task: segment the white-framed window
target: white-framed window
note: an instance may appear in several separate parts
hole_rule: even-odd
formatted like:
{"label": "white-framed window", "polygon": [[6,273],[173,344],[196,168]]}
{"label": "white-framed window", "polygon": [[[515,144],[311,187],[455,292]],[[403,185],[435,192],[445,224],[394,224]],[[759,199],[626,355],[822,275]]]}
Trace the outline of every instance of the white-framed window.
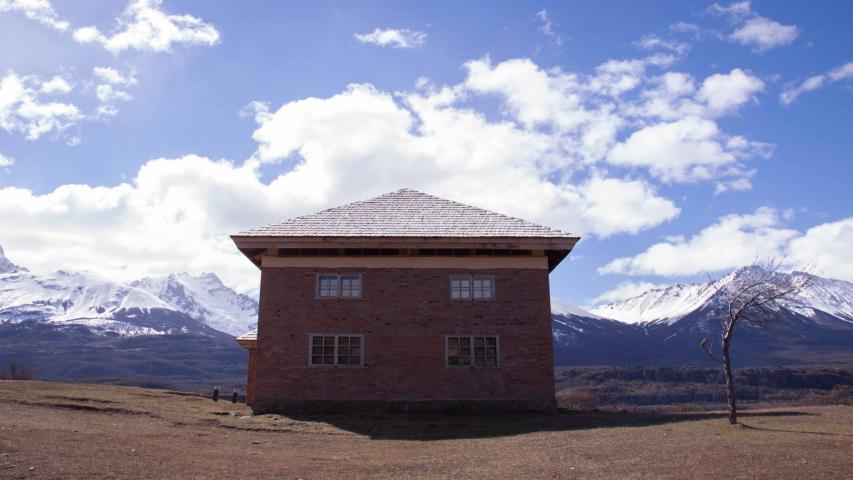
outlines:
{"label": "white-framed window", "polygon": [[362,290],[362,280],[360,274],[323,273],[317,275],[316,288],[316,294],[317,298],[361,298]]}
{"label": "white-framed window", "polygon": [[454,275],[450,277],[450,296],[452,300],[490,300],[494,299],[494,277],[490,275]]}
{"label": "white-framed window", "polygon": [[457,367],[499,367],[499,339],[497,335],[446,335],[446,366]]}
{"label": "white-framed window", "polygon": [[490,299],[494,298],[493,277],[489,276],[476,276],[472,278],[472,286],[473,284],[472,293],[474,299]]}
{"label": "white-framed window", "polygon": [[350,367],[359,367],[363,366],[364,335],[359,334],[309,334],[309,366]]}
{"label": "white-framed window", "polygon": [[321,298],[337,298],[338,294],[338,274],[322,274],[317,276],[317,296]]}
{"label": "white-framed window", "polygon": [[471,298],[471,276],[452,276],[450,280],[451,292],[451,299],[458,300],[466,300]]}
{"label": "white-framed window", "polygon": [[357,274],[340,274],[340,296],[344,298],[361,298],[361,276]]}

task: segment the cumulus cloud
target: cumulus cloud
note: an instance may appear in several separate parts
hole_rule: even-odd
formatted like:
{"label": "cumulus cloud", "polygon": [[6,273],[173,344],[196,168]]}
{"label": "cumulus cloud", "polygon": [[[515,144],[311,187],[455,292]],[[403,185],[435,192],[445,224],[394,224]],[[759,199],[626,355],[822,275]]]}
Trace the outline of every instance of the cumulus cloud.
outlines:
{"label": "cumulus cloud", "polygon": [[116,89],[111,84],[102,84],[96,86],[96,96],[101,103],[112,103],[116,101],[130,101],[133,97],[127,92]]}
{"label": "cumulus cloud", "polygon": [[839,66],[824,74],[820,74],[809,77],[798,85],[790,84],[785,87],[780,95],[780,99],[781,103],[788,105],[794,102],[798,97],[804,93],[816,90],[827,84],[848,80],[853,78],[853,62],[848,62]]}
{"label": "cumulus cloud", "polygon": [[798,37],[799,33],[798,28],[794,25],[784,25],[772,20],[762,17],[756,17],[748,20],[734,31],[729,37],[732,40],[743,45],[753,47],[754,50],[761,52],[776,47],[790,44]]}
{"label": "cumulus cloud", "polygon": [[40,91],[47,94],[57,93],[64,94],[71,92],[72,88],[71,84],[67,80],[60,76],[54,76],[51,80],[46,81],[41,84]]}
{"label": "cumulus cloud", "polygon": [[395,48],[418,48],[424,45],[427,38],[427,34],[423,32],[406,29],[401,29],[385,28],[387,29],[376,28],[374,31],[362,34],[354,34],[354,37],[361,43],[367,43],[383,47],[388,46]]}
{"label": "cumulus cloud", "polygon": [[117,23],[114,33],[104,34],[97,27],[89,26],[76,29],[72,36],[79,43],[98,43],[114,55],[130,49],[141,51],[170,52],[174,45],[216,45],[219,41],[219,33],[214,25],[207,23],[201,19],[188,14],[179,15],[166,13],[162,8],[162,0],[131,0]]}
{"label": "cumulus cloud", "polygon": [[[560,154],[554,138],[540,132],[518,128],[510,122],[490,122],[479,112],[451,105],[459,94],[452,88],[424,94],[406,94],[396,98],[369,85],[351,85],[346,91],[326,99],[311,98],[287,103],[274,112],[264,114],[253,136],[259,144],[257,159],[266,163],[296,157],[302,160],[281,181],[308,198],[324,199],[333,196],[353,200],[368,192],[380,193],[406,185],[499,211],[536,220],[572,231],[609,235],[621,232],[635,232],[673,218],[679,211],[671,201],[658,196],[652,186],[639,181],[595,177],[579,182],[551,179],[562,167],[558,168]],[[372,175],[363,175],[364,171],[376,172]]]}
{"label": "cumulus cloud", "polygon": [[663,288],[667,286],[666,284],[659,284],[648,282],[625,281],[620,283],[615,287],[594,298],[591,302],[595,305],[620,302],[624,301],[642,294],[649,290],[659,288]]}
{"label": "cumulus cloud", "polygon": [[93,74],[99,81],[110,84],[115,85],[127,86],[136,84],[137,82],[133,71],[126,75],[111,67],[93,67]]}
{"label": "cumulus cloud", "polygon": [[711,5],[706,11],[711,14],[726,17],[735,28],[728,36],[728,39],[742,45],[752,47],[755,52],[762,52],[776,47],[791,44],[799,35],[799,29],[794,25],[785,25],[770,19],[761,16],[751,9],[751,1],[741,1],[724,6],[716,3]]}
{"label": "cumulus cloud", "polygon": [[49,0],[0,0],[0,12],[4,12],[17,11],[22,13],[28,18],[61,32],[67,31],[70,23],[60,19]]}
{"label": "cumulus cloud", "polygon": [[762,207],[750,214],[734,214],[723,216],[714,223],[689,238],[678,236],[653,245],[643,252],[633,256],[616,258],[597,270],[602,274],[685,276],[711,272],[717,272],[740,267],[749,264],[757,259],[784,258],[788,250],[788,243],[801,235],[798,231],[784,226],[777,210],[767,207]]}
{"label": "cumulus cloud", "polygon": [[787,263],[793,268],[813,267],[819,275],[842,279],[853,282],[853,251],[850,247],[853,243],[853,216],[839,221],[822,224],[809,229],[802,235],[792,240],[788,245],[786,259]]}
{"label": "cumulus cloud", "polygon": [[37,76],[20,76],[11,70],[0,81],[0,128],[9,133],[21,133],[29,140],[34,140],[50,132],[60,132],[86,118],[74,104],[54,101],[46,101],[42,98],[44,94],[67,93],[71,88],[60,76],[43,83]]}
{"label": "cumulus cloud", "polygon": [[[405,186],[585,235],[606,236],[639,232],[675,218],[681,212],[675,202],[658,193],[658,178],[625,171],[634,167],[607,162],[611,149],[650,125],[693,122],[737,161],[713,168],[721,175],[748,156],[750,140],[722,132],[712,119],[749,103],[731,100],[737,105],[720,113],[695,96],[703,83],[685,75],[657,81],[648,72],[668,63],[656,57],[632,60],[613,60],[587,74],[542,68],[526,58],[495,63],[486,58],[466,63],[464,79],[458,84],[438,86],[423,78],[412,91],[388,92],[368,84],[353,84],[333,96],[293,100],[282,104],[254,101],[241,113],[258,123],[253,135],[258,147],[252,157],[241,165],[194,156],[149,160],[129,183],[111,186],[64,185],[44,195],[12,187],[0,191],[0,243],[32,255],[35,266],[86,268],[121,279],[173,271],[177,261],[191,271],[218,270],[228,282],[243,289],[257,281],[257,271],[235,251],[227,235],[246,228],[395,190]],[[665,83],[670,95],[690,102],[697,113],[674,110],[671,118],[663,122],[646,110],[647,92],[661,87]],[[132,76],[100,69],[92,74],[104,85],[123,89]],[[496,100],[500,116],[487,115],[481,108],[483,97]],[[666,168],[686,176],[695,175],[694,168],[671,165]],[[97,115],[110,116],[116,107],[106,103],[99,106]],[[708,181],[721,180],[709,174]]]}
{"label": "cumulus cloud", "polygon": [[0,167],[11,167],[15,162],[14,158],[6,156],[4,156],[1,152],[0,154]]}
{"label": "cumulus cloud", "polygon": [[132,182],[113,186],[63,185],[48,193],[40,194],[14,187],[0,188],[0,244],[20,258],[30,258],[27,266],[42,270],[63,267],[89,270],[118,279],[128,280],[145,275],[174,272],[176,263],[193,272],[218,271],[233,285],[244,287],[256,286],[256,269],[237,254],[227,235],[254,224],[301,212],[288,209],[293,203],[285,190],[275,185],[260,182],[255,171],[226,162],[189,155],[181,158],[152,160],[143,165]]}
{"label": "cumulus cloud", "polygon": [[123,74],[117,70],[111,67],[93,67],[93,75],[100,83],[95,88],[95,93],[97,98],[101,103],[97,108],[95,114],[96,118],[104,119],[117,115],[118,109],[114,104],[119,101],[131,101],[133,98],[131,94],[121,88],[134,85],[138,82],[132,68],[128,74]]}
{"label": "cumulus cloud", "polygon": [[[741,153],[729,137],[722,133],[716,123],[710,120],[693,117],[688,117],[677,121],[655,124],[632,133],[627,140],[615,146],[608,157],[610,164],[648,168],[651,174],[665,182],[688,182],[708,180],[727,174],[742,175],[743,171],[737,163],[738,157]],[[757,153],[757,148],[748,144],[746,153],[750,155]]]}
{"label": "cumulus cloud", "polygon": [[697,95],[698,99],[706,104],[713,113],[723,113],[732,111],[749,101],[755,101],[755,94],[764,90],[764,82],[752,75],[738,68],[736,68],[727,74],[713,74],[705,79],[700,90]]}

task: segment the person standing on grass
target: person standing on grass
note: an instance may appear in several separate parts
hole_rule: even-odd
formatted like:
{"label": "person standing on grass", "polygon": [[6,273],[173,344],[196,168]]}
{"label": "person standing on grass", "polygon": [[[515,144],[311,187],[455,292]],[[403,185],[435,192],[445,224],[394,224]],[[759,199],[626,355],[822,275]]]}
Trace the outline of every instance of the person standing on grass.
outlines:
{"label": "person standing on grass", "polygon": [[212,401],[218,402],[220,391],[219,387],[218,385],[214,387],[212,399],[214,400]]}

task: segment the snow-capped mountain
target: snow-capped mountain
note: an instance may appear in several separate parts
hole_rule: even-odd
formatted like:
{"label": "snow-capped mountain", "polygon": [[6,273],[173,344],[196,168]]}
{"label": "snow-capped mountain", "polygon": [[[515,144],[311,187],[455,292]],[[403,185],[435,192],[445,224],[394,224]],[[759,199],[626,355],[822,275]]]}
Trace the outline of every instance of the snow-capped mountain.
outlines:
{"label": "snow-capped mountain", "polygon": [[[256,301],[225,286],[215,274],[204,274],[194,277],[184,273],[155,278],[148,278],[127,284],[112,281],[87,272],[60,271],[49,273],[35,273],[14,264],[8,260],[0,248],[0,325],[32,321],[57,325],[83,325],[99,333],[109,332],[124,336],[173,334],[210,328],[234,335],[241,334],[255,325],[258,307]],[[168,312],[182,314],[172,316]]]}
{"label": "snow-capped mountain", "polygon": [[151,277],[132,282],[132,286],[150,293],[174,309],[183,312],[213,328],[237,336],[242,334],[257,325],[258,301],[246,295],[238,293],[223,284],[214,273],[205,273],[198,276],[192,276],[186,273],[179,273],[161,277]]}
{"label": "snow-capped mountain", "polygon": [[147,292],[86,274],[59,270],[50,274],[38,274],[22,271],[0,274],[0,324],[34,321],[52,324],[83,325],[100,332],[107,331],[125,335],[149,335],[174,333],[174,328],[170,326],[160,329],[140,325],[130,320],[155,310],[171,310],[169,305]]}
{"label": "snow-capped mountain", "polygon": [[240,333],[253,322],[251,316],[257,309],[257,303],[228,289],[212,274],[195,277],[184,274],[140,281],[138,286],[112,281],[87,272],[60,271],[49,273],[31,272],[8,261],[0,248],[0,370],[12,362],[20,363],[35,371],[36,378],[111,381],[171,387],[222,384],[240,385],[245,379],[246,353],[235,341],[233,336],[216,329],[230,327]]}
{"label": "snow-capped mountain", "polygon": [[[598,364],[670,365],[689,363],[702,364],[709,361],[697,344],[706,338],[715,344],[719,342],[721,309],[725,306],[722,288],[756,273],[755,266],[739,269],[717,280],[694,284],[679,284],[650,290],[622,302],[599,306],[588,312],[559,305],[552,305],[552,326],[554,333],[555,358],[559,365]],[[810,276],[810,286],[796,301],[783,303],[774,311],[778,321],[769,329],[763,330],[744,324],[739,327],[734,341],[741,366],[809,362],[853,361],[853,282]],[[787,275],[801,276],[810,274],[795,272]]]}
{"label": "snow-capped mountain", "polygon": [[[660,323],[673,324],[691,313],[718,305],[722,300],[720,290],[727,285],[753,274],[758,267],[751,266],[739,269],[719,279],[697,284],[677,284],[662,288],[652,289],[622,302],[602,305],[591,310],[595,315],[633,324],[653,324]],[[814,317],[819,311],[853,323],[853,283],[820,277],[801,272],[794,272],[790,274],[777,273],[781,276],[809,276],[809,288],[800,294],[800,301],[783,303],[783,307],[796,312]]]}

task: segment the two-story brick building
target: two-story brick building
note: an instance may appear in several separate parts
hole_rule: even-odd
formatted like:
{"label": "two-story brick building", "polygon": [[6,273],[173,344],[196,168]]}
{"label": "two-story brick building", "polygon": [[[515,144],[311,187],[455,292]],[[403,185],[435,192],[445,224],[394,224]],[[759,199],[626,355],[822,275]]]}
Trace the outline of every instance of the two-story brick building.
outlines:
{"label": "two-story brick building", "polygon": [[232,237],[239,249],[262,270],[258,329],[237,339],[250,353],[247,399],[255,412],[300,412],[346,410],[363,407],[408,410],[491,409],[552,411],[555,407],[549,289],[549,273],[567,256],[579,238],[554,229],[404,188],[392,193],[240,233]]}

